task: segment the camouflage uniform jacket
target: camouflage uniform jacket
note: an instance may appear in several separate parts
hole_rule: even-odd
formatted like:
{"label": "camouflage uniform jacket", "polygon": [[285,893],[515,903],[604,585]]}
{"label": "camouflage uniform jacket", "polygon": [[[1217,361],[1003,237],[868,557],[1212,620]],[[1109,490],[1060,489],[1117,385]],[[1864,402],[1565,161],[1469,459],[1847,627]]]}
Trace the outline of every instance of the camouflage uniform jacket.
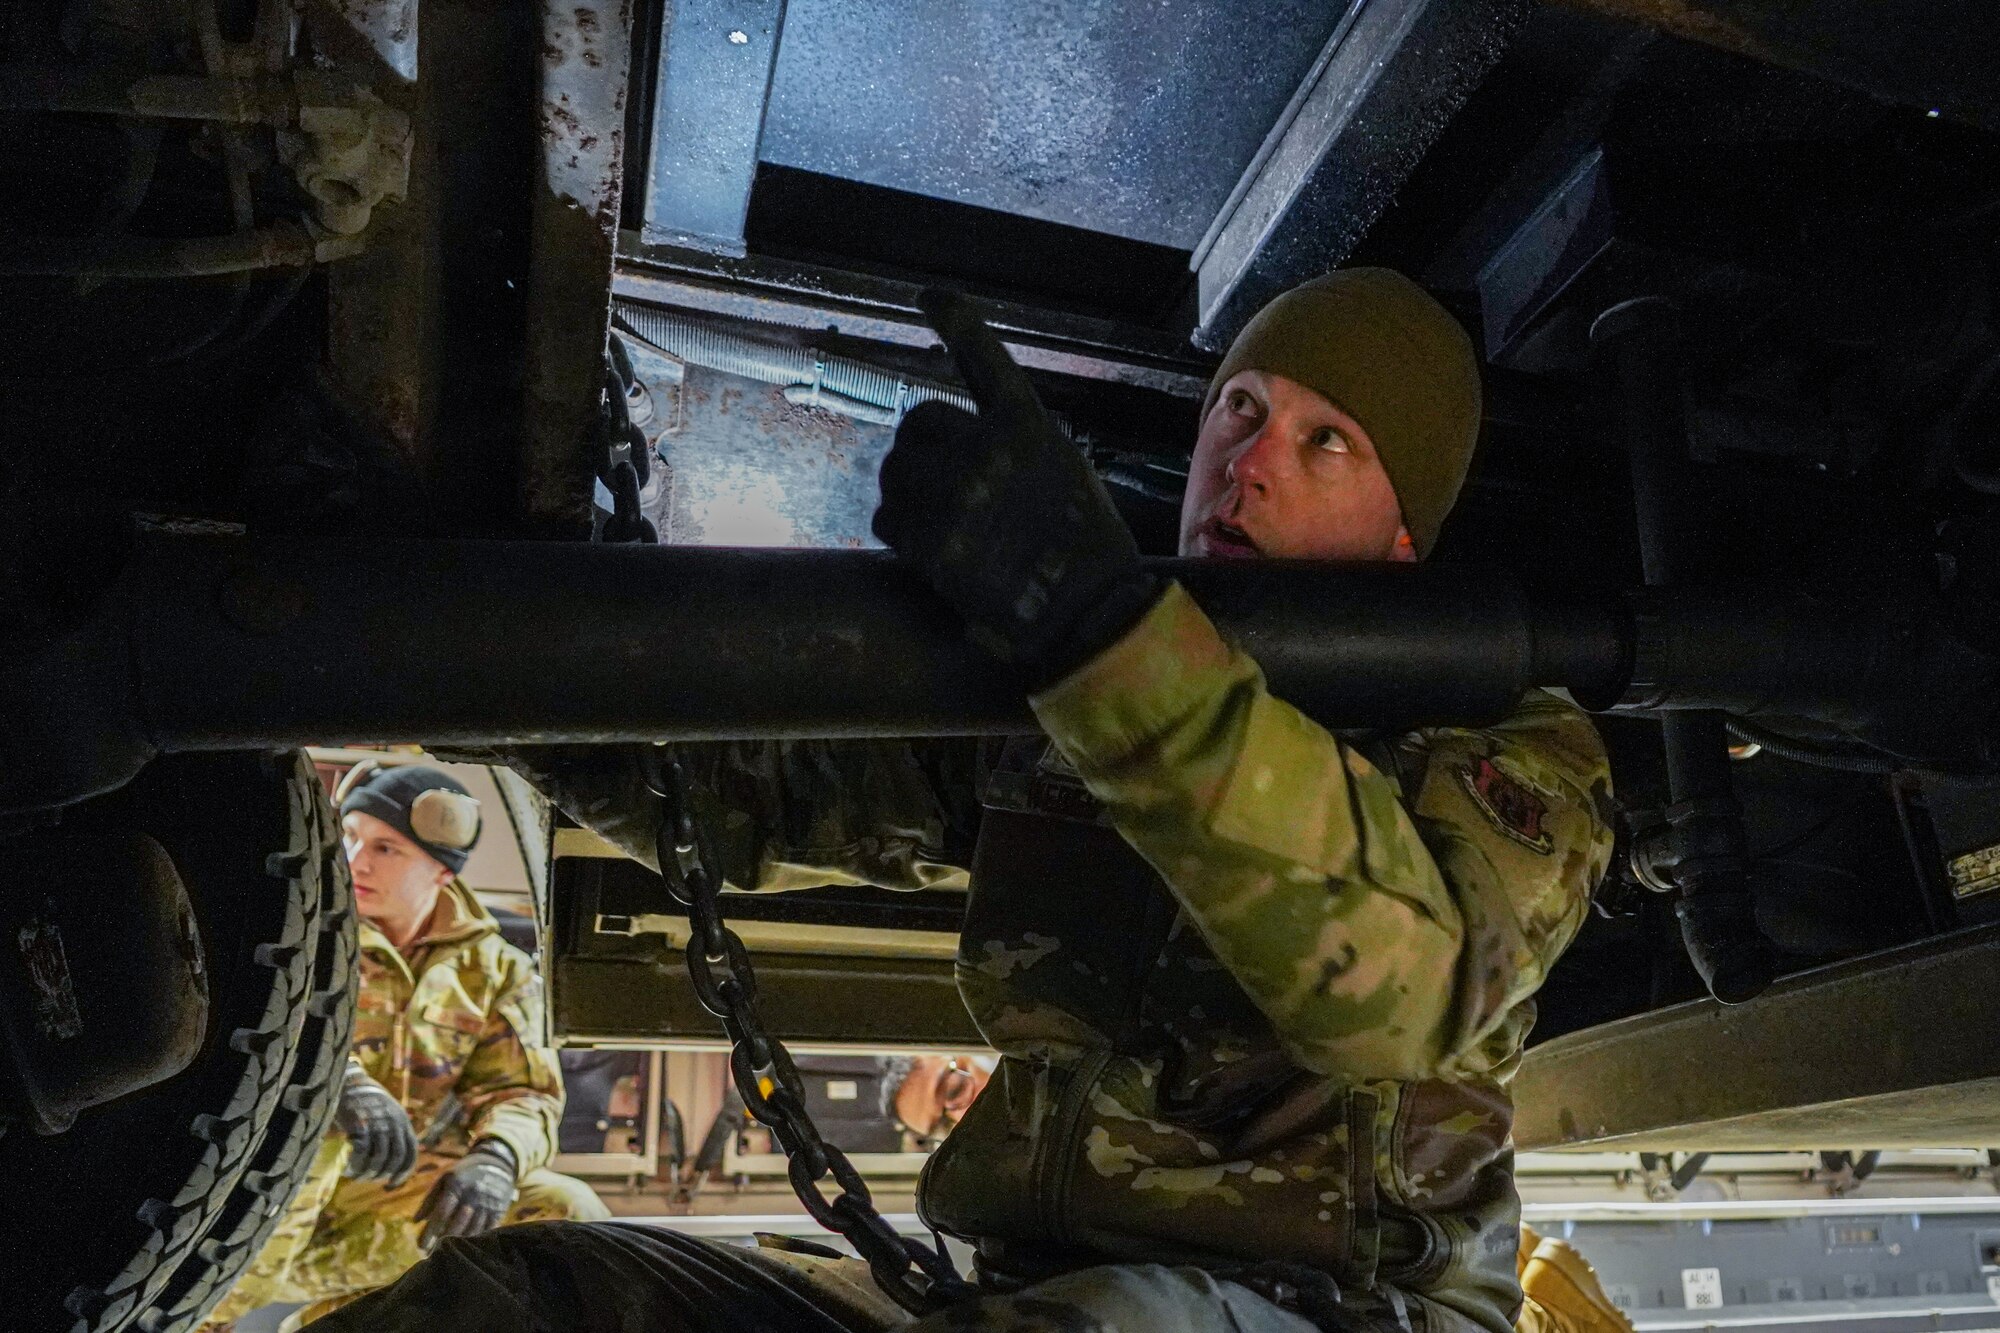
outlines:
{"label": "camouflage uniform jacket", "polygon": [[1491,730],[1425,729],[1376,746],[1374,761],[1269,694],[1254,662],[1227,645],[1178,586],[1119,644],[1033,701],[1045,729],[1147,867],[1119,866],[1117,839],[1079,862],[1067,844],[1068,876],[1007,873],[1006,857],[1046,857],[1050,839],[982,836],[957,972],[964,1000],[1003,1060],[992,1084],[929,1163],[919,1192],[922,1215],[946,1231],[978,1240],[985,1263],[1023,1275],[1109,1259],[1222,1266],[1285,1260],[1332,1274],[1347,1290],[1380,1290],[1427,1328],[1509,1329],[1520,1301],[1515,1262],[1519,1205],[1511,1177],[1509,1080],[1534,1014],[1531,997],[1578,927],[1610,853],[1608,769],[1599,737],[1582,713],[1539,691]]}
{"label": "camouflage uniform jacket", "polygon": [[[919,1207],[944,1229],[978,1242],[983,1264],[1025,1276],[1112,1259],[1224,1266],[1285,1259],[1332,1273],[1350,1292],[1386,1286],[1430,1326],[1508,1330],[1519,1296],[1507,1085],[1534,1014],[1531,997],[1578,927],[1610,855],[1609,775],[1600,739],[1584,714],[1539,691],[1492,729],[1431,729],[1364,746],[1341,741],[1269,694],[1253,661],[1230,648],[1177,587],[1122,642],[1034,701],[1042,724],[1087,786],[1085,820],[1107,811],[1113,828],[966,809],[972,784],[987,781],[988,749],[960,743],[765,741],[678,747],[717,811],[728,879],[759,890],[861,880],[890,888],[962,885],[973,827],[979,830],[957,976],[967,1006],[1003,1059],[992,1083],[927,1167]],[[572,814],[650,864],[656,811],[628,760],[544,750],[508,756]]]}
{"label": "camouflage uniform jacket", "polygon": [[480,1139],[500,1139],[515,1153],[522,1175],[546,1164],[552,1156],[564,1102],[556,1051],[544,1044],[542,989],[531,958],[501,938],[497,922],[456,879],[445,890],[425,935],[405,955],[366,922],[361,929],[360,991],[351,1059],[402,1102],[420,1139],[433,1151],[459,1156]]}

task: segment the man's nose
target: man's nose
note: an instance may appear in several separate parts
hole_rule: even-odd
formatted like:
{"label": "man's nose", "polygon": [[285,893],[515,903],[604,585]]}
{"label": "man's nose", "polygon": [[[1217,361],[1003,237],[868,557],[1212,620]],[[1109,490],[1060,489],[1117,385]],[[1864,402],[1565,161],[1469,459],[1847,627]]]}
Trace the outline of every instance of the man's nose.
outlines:
{"label": "man's nose", "polygon": [[1247,491],[1253,491],[1262,496],[1267,492],[1271,476],[1274,442],[1273,434],[1266,426],[1240,445],[1230,458],[1225,470],[1226,479]]}

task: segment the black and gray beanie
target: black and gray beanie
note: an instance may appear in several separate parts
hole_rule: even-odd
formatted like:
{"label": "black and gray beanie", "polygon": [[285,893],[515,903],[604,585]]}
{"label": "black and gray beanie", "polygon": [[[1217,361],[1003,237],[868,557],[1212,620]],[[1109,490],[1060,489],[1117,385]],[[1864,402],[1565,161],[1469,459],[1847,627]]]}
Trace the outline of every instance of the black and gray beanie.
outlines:
{"label": "black and gray beanie", "polygon": [[344,784],[338,812],[343,816],[357,812],[371,815],[394,827],[455,874],[462,870],[481,831],[480,803],[455,779],[433,767],[418,765],[383,767],[369,761]]}

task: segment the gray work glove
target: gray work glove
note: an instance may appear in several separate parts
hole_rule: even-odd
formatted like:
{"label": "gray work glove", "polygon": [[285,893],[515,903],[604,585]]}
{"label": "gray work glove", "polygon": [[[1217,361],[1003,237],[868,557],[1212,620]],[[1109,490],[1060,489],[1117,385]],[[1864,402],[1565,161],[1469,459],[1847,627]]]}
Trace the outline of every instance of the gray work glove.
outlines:
{"label": "gray work glove", "polygon": [[418,1141],[407,1113],[395,1097],[360,1069],[350,1069],[345,1076],[335,1114],[336,1127],[348,1138],[352,1149],[344,1175],[357,1180],[382,1180],[394,1185],[406,1180],[417,1164]]}
{"label": "gray work glove", "polygon": [[420,1248],[428,1253],[442,1238],[479,1235],[498,1227],[518,1196],[518,1163],[511,1149],[496,1139],[477,1142],[469,1153],[437,1182],[415,1215],[415,1220],[426,1224],[419,1240]]}
{"label": "gray work glove", "polygon": [[920,300],[980,408],[977,417],[938,401],[921,404],[906,415],[880,470],[881,501],[872,525],[877,536],[918,568],[965,619],[970,637],[1016,670],[1031,691],[1052,684],[1112,645],[1158,600],[1162,585],[1142,567],[1136,544],[1082,453],[1055,429],[1026,378],[965,296],[931,289]]}

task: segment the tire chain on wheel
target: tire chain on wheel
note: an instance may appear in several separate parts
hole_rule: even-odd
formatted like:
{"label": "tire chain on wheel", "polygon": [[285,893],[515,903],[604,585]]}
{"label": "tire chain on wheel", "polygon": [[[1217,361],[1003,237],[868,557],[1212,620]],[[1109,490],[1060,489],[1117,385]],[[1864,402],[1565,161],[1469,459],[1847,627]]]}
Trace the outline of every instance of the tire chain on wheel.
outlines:
{"label": "tire chain on wheel", "polygon": [[[78,1283],[63,1304],[75,1319],[67,1333],[113,1333],[137,1327],[143,1311],[161,1329],[185,1326],[177,1310],[220,1291],[246,1264],[256,1248],[247,1234],[239,1245],[211,1239],[241,1200],[254,1197],[275,1213],[290,1198],[332,1111],[331,1100],[300,1079],[320,1076],[320,1092],[346,1058],[355,953],[351,895],[330,809],[311,765],[301,755],[192,757],[224,777],[283,786],[287,805],[283,849],[263,857],[263,875],[284,887],[282,917],[253,948],[255,986],[217,1000],[233,1008],[224,1045],[237,1062],[234,1073],[204,1071],[204,1078],[229,1087],[212,1109],[192,1116],[186,1132],[209,1146],[181,1181],[143,1200],[133,1214],[134,1257],[107,1281]],[[154,1313],[170,1283],[188,1297],[173,1302],[173,1312]],[[237,906],[210,901],[197,906],[216,912]],[[255,825],[260,812],[243,811],[243,823]],[[289,1091],[296,1108],[280,1103]]]}
{"label": "tire chain on wheel", "polygon": [[199,1244],[131,1325],[141,1333],[178,1333],[191,1328],[218,1302],[266,1242],[304,1180],[331,1123],[352,1034],[359,951],[354,902],[331,808],[319,801],[314,814],[321,827],[317,940],[307,1013],[292,1070],[255,1155]]}

